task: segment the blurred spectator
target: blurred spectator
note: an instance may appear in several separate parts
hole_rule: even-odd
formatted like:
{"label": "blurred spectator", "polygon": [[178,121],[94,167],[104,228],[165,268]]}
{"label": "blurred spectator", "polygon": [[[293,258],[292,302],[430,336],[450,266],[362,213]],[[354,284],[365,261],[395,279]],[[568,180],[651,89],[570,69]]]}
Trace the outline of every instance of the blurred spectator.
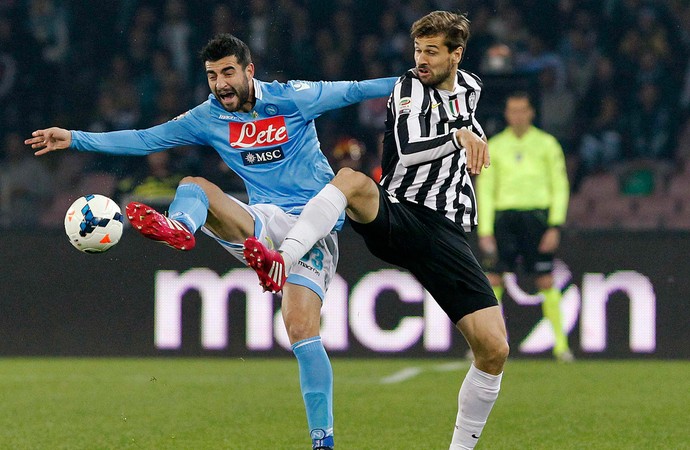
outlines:
{"label": "blurred spectator", "polygon": [[468,46],[463,55],[463,64],[466,69],[474,73],[479,73],[479,67],[488,48],[496,42],[496,38],[490,32],[488,28],[489,21],[493,14],[489,6],[482,4],[476,10],[472,16],[472,34]]}
{"label": "blurred spectator", "polygon": [[[334,38],[336,45],[335,49],[343,57],[343,61],[349,61],[353,60],[358,46],[356,40],[357,36],[355,33],[351,11],[344,9],[340,9],[334,14],[330,31],[334,34]],[[344,76],[345,79],[349,79],[357,75],[353,73],[350,75],[346,73]],[[352,69],[346,65],[348,71]]]}
{"label": "blurred spectator", "polygon": [[528,46],[526,50],[515,55],[514,62],[515,70],[521,72],[534,73],[538,73],[548,67],[554,72],[556,86],[561,87],[565,85],[567,81],[565,65],[560,55],[553,51],[547,48],[545,42],[537,35],[529,37]]}
{"label": "blurred spectator", "polygon": [[579,101],[579,106],[578,108],[580,120],[596,117],[601,108],[601,105],[607,96],[611,96],[615,97],[617,103],[620,104],[622,94],[618,82],[618,71],[609,57],[604,56],[597,59],[595,70],[587,91]]}
{"label": "blurred spectator", "polygon": [[637,19],[636,24],[641,33],[642,38],[645,42],[647,47],[656,55],[661,59],[664,60],[670,56],[670,46],[668,34],[669,32],[667,25],[662,24],[659,20],[659,11],[651,4],[645,4],[637,10]]}
{"label": "blurred spectator", "polygon": [[595,36],[588,30],[584,30],[580,28],[572,28],[566,33],[566,37],[561,44],[561,54],[565,63],[568,85],[578,99],[582,97],[589,87],[596,70],[596,65],[600,54],[595,44]]}
{"label": "blurred spectator", "polygon": [[20,115],[14,93],[18,88],[20,76],[19,62],[11,47],[12,43],[13,24],[8,18],[0,16],[0,114],[3,118],[0,125],[0,133],[10,131],[11,127],[18,127],[20,122]]}
{"label": "blurred spectator", "polygon": [[313,29],[309,21],[306,9],[296,6],[294,9],[293,19],[290,24],[289,32],[291,37],[287,51],[290,53],[286,56],[286,65],[285,69],[288,73],[299,74],[298,77],[309,80],[316,80],[318,77],[317,65],[318,57],[315,46]]}
{"label": "blurred spectator", "polygon": [[[135,128],[140,124],[141,113],[139,99],[130,69],[130,63],[126,56],[120,54],[113,57],[109,68],[107,77],[101,81],[98,92],[99,98],[99,106],[102,106],[102,102],[105,101],[109,104],[108,130],[115,130]],[[95,129],[89,131],[105,131],[105,129]]]}
{"label": "blurred spectator", "polygon": [[187,17],[187,4],[181,0],[167,0],[165,3],[162,26],[159,32],[159,40],[163,46],[171,53],[173,66],[182,80],[186,83],[189,79],[191,70],[191,62],[194,54],[193,50],[196,46],[194,40],[194,31]]}
{"label": "blurred spectator", "polygon": [[409,68],[410,62],[412,55],[411,51],[408,53],[410,39],[408,33],[409,28],[404,28],[398,19],[395,7],[384,11],[380,19],[379,28],[376,30],[381,39],[382,43],[380,49],[382,58],[392,73],[402,73]]}
{"label": "blurred spectator", "polygon": [[32,153],[27,151],[23,143],[24,138],[18,133],[12,132],[4,136],[1,149],[6,156],[0,165],[0,223],[5,226],[36,226],[40,212],[49,204],[52,193],[52,181],[50,173],[42,161],[33,157]]}
{"label": "blurred spectator", "polygon": [[[132,76],[139,77],[150,69],[153,50],[157,47],[155,28],[155,13],[152,8],[141,4],[136,10],[132,19],[133,23],[128,30],[126,45],[126,54],[129,61],[132,72]],[[151,20],[151,16],[154,16],[154,21]]]}
{"label": "blurred spectator", "polygon": [[[524,25],[522,12],[510,1],[499,1],[500,6],[489,21],[488,28],[497,40],[505,44],[511,49],[511,53],[516,54],[526,51],[530,35],[529,31]],[[468,44],[471,45],[471,39]]]}
{"label": "blurred spectator", "polygon": [[602,98],[599,111],[596,115],[592,124],[583,136],[578,149],[579,161],[578,170],[574,182],[575,191],[583,178],[596,172],[611,170],[614,164],[623,160],[623,137],[619,131],[622,127],[621,113],[618,101],[615,96],[609,94]]}
{"label": "blurred spectator", "polygon": [[[614,65],[616,66],[618,75],[618,84],[621,90],[625,92],[631,93],[635,91],[635,79],[637,72],[639,56],[643,49],[644,43],[639,32],[634,29],[630,29],[625,34],[619,44],[615,53],[614,60]],[[634,103],[634,95],[629,95],[627,103]]]}
{"label": "blurred spectator", "polygon": [[0,100],[8,97],[15,87],[18,79],[18,62],[12,53],[10,47],[11,43],[12,25],[8,18],[0,17],[0,44],[3,44],[0,48]]}
{"label": "blurred spectator", "polygon": [[236,20],[236,14],[234,14],[229,4],[224,2],[220,2],[213,7],[211,15],[211,36],[224,33],[240,33],[243,31],[241,27],[242,21]]}
{"label": "blurred spectator", "polygon": [[665,97],[669,95],[676,95],[676,88],[672,85],[670,75],[664,66],[664,62],[655,51],[649,48],[645,48],[639,56],[638,63],[638,68],[635,80],[637,86],[641,86],[647,84],[653,84],[661,87],[660,94]]}
{"label": "blurred spectator", "polygon": [[630,137],[630,143],[628,157],[635,158],[665,159],[672,157],[672,145],[671,138],[675,128],[673,115],[671,106],[662,98],[659,86],[651,83],[646,83],[639,88],[635,105],[628,110],[626,118],[627,131]]}
{"label": "blurred spectator", "polygon": [[483,73],[488,75],[495,74],[510,74],[514,72],[515,68],[512,51],[505,43],[496,42],[487,48],[481,60],[479,70]]}
{"label": "blurred spectator", "polygon": [[68,10],[60,3],[53,0],[29,0],[29,24],[31,32],[35,40],[42,49],[42,54],[43,62],[52,65],[61,65],[66,63],[70,47],[68,17]]}
{"label": "blurred spectator", "polygon": [[551,134],[561,143],[566,153],[571,152],[573,147],[573,136],[576,106],[576,97],[566,84],[559,82],[557,76],[557,68],[552,66],[548,66],[539,73],[539,84],[541,97],[539,100],[539,122],[542,129]]}
{"label": "blurred spectator", "polygon": [[118,195],[121,199],[120,203],[127,203],[131,201],[140,201],[152,205],[163,204],[167,206],[172,200],[174,196],[180,180],[186,175],[175,172],[171,165],[169,152],[162,151],[148,154],[145,158],[145,164],[140,165],[137,172],[121,180],[118,186]]}
{"label": "blurred spectator", "polygon": [[400,11],[400,15],[404,29],[409,30],[414,21],[415,21],[429,12],[429,6],[425,0],[409,0],[399,5],[397,9]]}

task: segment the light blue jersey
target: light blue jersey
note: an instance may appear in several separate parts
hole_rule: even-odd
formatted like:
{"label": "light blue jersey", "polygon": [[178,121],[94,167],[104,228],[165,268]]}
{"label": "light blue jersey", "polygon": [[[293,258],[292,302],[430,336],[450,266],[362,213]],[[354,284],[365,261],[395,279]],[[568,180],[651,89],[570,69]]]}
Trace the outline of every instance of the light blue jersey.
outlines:
{"label": "light blue jersey", "polygon": [[354,81],[321,82],[293,81],[284,84],[276,81],[269,83],[253,79],[257,103],[251,112],[227,112],[211,93],[208,100],[171,121],[145,130],[130,130],[99,133],[72,131],[72,147],[79,150],[125,155],[143,155],[177,146],[192,145],[208,145],[216,150],[227,165],[244,180],[250,205],[263,203],[276,205],[289,212],[296,213],[332,179],[334,174],[320,148],[313,120],[325,112],[365,100],[390,95],[397,78],[392,77],[358,82]]}

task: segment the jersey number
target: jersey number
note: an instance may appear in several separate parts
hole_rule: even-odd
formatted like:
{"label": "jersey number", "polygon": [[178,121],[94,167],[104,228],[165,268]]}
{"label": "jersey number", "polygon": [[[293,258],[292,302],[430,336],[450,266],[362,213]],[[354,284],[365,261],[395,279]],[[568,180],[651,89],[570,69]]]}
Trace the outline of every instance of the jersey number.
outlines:
{"label": "jersey number", "polygon": [[323,252],[319,249],[314,247],[311,251],[302,258],[301,257],[301,261],[311,265],[318,270],[323,270],[323,260],[324,256]]}

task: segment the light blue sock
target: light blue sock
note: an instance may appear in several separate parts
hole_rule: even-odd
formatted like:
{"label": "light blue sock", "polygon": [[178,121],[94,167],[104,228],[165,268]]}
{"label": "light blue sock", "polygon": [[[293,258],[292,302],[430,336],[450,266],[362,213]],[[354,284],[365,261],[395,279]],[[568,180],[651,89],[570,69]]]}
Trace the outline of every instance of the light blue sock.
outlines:
{"label": "light blue sock", "polygon": [[197,184],[190,183],[178,185],[175,196],[169,207],[168,216],[172,219],[179,221],[194,233],[206,222],[209,205],[209,201],[203,189]]}
{"label": "light blue sock", "polygon": [[[333,434],[333,414],[332,410],[333,388],[333,376],[331,364],[321,340],[320,335],[297,342],[291,346],[298,361],[301,389],[304,400],[310,434],[313,440],[323,440]],[[332,438],[328,439],[332,443]]]}

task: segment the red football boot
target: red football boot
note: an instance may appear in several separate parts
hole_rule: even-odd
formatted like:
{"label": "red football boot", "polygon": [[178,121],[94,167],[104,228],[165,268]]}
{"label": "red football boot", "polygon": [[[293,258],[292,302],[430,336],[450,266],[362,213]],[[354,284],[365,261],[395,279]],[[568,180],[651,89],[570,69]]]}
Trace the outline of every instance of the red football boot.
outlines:
{"label": "red football boot", "polygon": [[255,270],[259,278],[261,286],[267,291],[275,293],[279,292],[284,286],[287,276],[284,261],[282,255],[276,250],[269,249],[257,239],[254,237],[250,237],[245,240],[243,253],[245,259],[250,267]]}
{"label": "red football boot", "polygon": [[195,238],[192,232],[177,220],[171,219],[140,202],[131,202],[126,207],[126,215],[133,228],[149,239],[163,243],[173,248],[180,250],[191,250],[195,245]]}

